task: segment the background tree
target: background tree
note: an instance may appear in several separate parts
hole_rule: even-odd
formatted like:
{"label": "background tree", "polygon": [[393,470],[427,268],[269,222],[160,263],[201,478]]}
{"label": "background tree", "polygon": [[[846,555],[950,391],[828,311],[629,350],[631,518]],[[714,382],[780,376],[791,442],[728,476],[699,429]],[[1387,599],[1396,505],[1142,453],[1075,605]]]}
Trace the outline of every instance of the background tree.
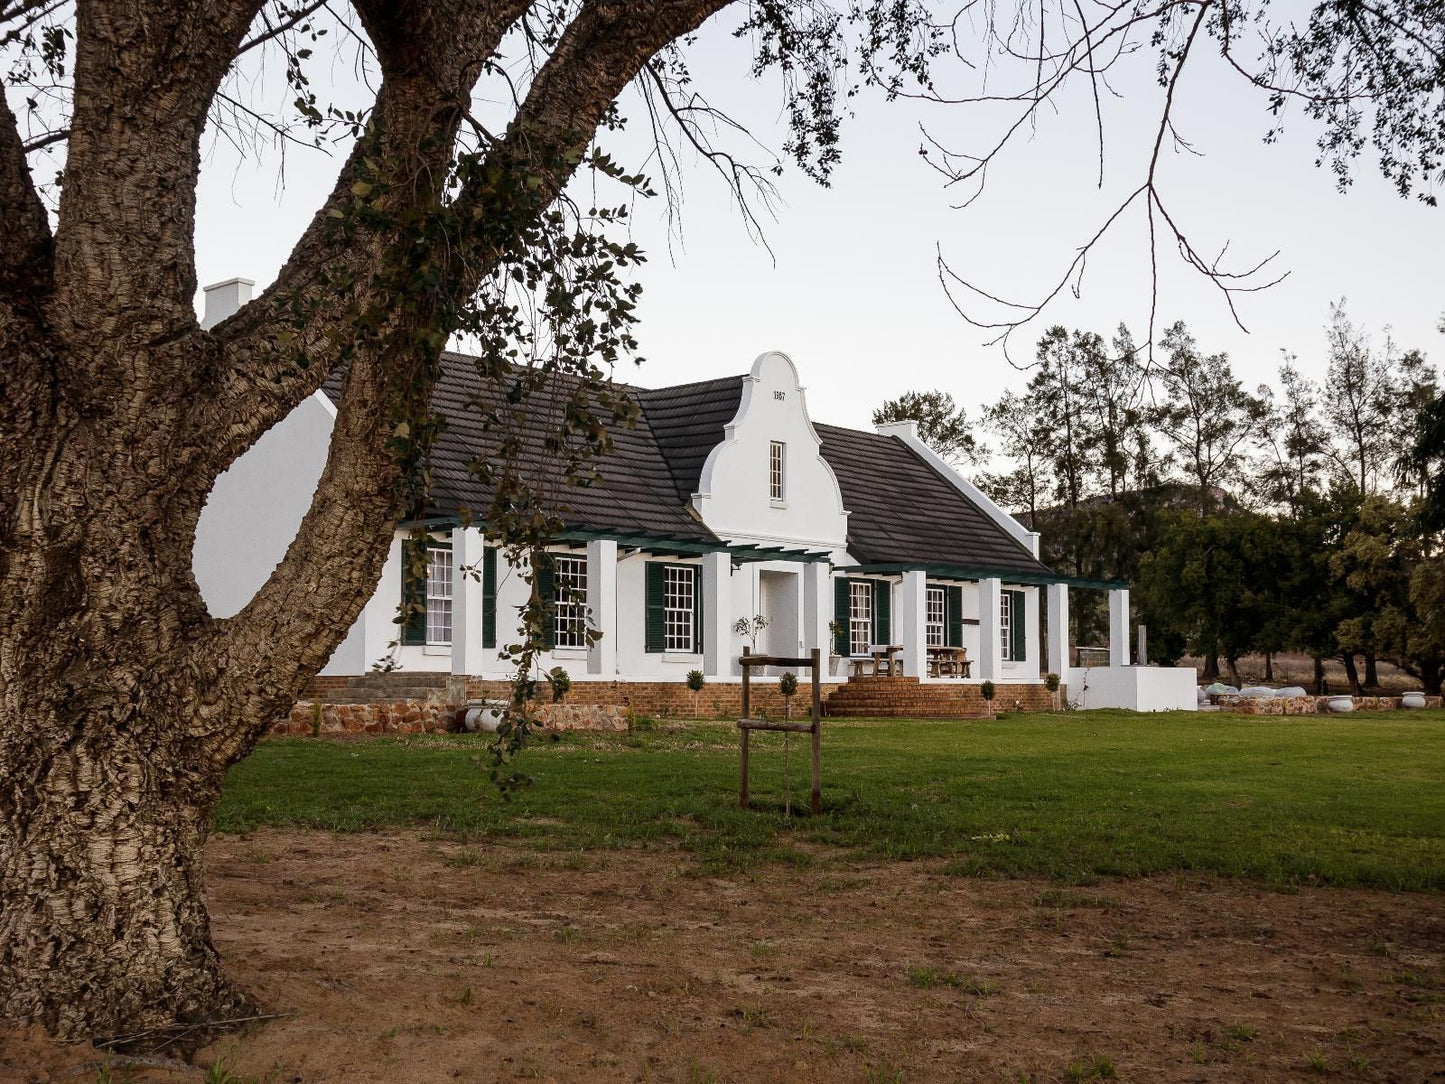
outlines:
{"label": "background tree", "polygon": [[895,399],[889,400],[873,412],[872,420],[875,425],[900,421],[917,422],[919,435],[940,457],[953,466],[977,466],[986,460],[986,450],[975,438],[964,407],[956,403],[950,393],[938,390],[919,392],[910,391]]}
{"label": "background tree", "polygon": [[1308,493],[1316,492],[1329,455],[1329,437],[1318,415],[1319,397],[1318,388],[1295,368],[1294,359],[1288,357],[1278,372],[1282,392],[1278,396],[1267,386],[1261,386],[1259,397],[1262,405],[1254,430],[1256,442],[1263,454],[1262,475],[1270,502],[1298,514]]}
{"label": "background tree", "polygon": [[[1078,411],[1083,430],[1083,451],[1095,480],[1090,487],[1116,500],[1130,488],[1131,466],[1136,481],[1148,477],[1150,460],[1147,414],[1143,400],[1148,385],[1140,351],[1127,327],[1120,323],[1108,349],[1089,349],[1082,351]],[[1093,337],[1090,346],[1102,346],[1102,340]]]}
{"label": "background tree", "polygon": [[1040,508],[1051,492],[1051,476],[1046,459],[1043,425],[1031,396],[1009,391],[985,412],[986,425],[998,440],[999,449],[1014,465],[1013,470],[982,475],[980,485],[990,497],[1001,505],[1025,513],[1032,530]]}
{"label": "background tree", "polygon": [[1383,350],[1376,350],[1363,330],[1349,320],[1343,301],[1331,305],[1331,317],[1327,332],[1329,362],[1324,401],[1325,416],[1334,439],[1333,456],[1337,479],[1363,495],[1376,493],[1391,466],[1393,416],[1400,398],[1392,346],[1388,341]]}
{"label": "background tree", "polygon": [[1173,449],[1181,470],[1195,489],[1198,508],[1203,514],[1218,506],[1218,490],[1233,486],[1241,479],[1249,438],[1266,408],[1246,391],[1234,375],[1225,354],[1203,355],[1182,321],[1167,329],[1160,345],[1167,353],[1167,360],[1158,373],[1165,397],[1157,413],[1157,426]]}
{"label": "background tree", "polygon": [[1106,368],[1104,343],[1097,334],[1054,326],[1044,333],[1037,346],[1035,371],[1029,381],[1026,402],[1035,413],[1034,431],[1042,440],[1054,483],[1053,497],[1056,503],[1075,509],[1086,495],[1090,439],[1084,424],[1083,409],[1086,382],[1090,373]]}

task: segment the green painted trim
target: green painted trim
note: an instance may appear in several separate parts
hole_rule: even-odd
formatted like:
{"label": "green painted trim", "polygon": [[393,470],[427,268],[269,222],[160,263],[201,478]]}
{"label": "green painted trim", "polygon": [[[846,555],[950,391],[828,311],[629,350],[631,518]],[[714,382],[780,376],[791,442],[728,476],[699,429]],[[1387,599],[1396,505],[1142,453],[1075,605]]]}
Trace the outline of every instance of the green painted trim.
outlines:
{"label": "green painted trim", "polygon": [[1031,573],[1014,570],[932,564],[925,565],[909,564],[871,564],[841,568],[839,572],[866,574],[887,574],[894,575],[912,571],[922,571],[929,575],[945,579],[976,580],[987,578],[996,578],[1007,583],[1031,585],[1064,584],[1074,588],[1103,590],[1126,589],[1131,585],[1126,581],[1102,580],[1060,576],[1052,573]]}

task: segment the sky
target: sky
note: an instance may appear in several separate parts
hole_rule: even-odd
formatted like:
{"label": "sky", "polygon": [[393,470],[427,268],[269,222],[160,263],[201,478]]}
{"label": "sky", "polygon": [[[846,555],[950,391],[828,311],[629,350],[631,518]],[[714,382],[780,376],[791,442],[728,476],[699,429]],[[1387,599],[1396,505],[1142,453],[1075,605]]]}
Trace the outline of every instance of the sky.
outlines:
{"label": "sky", "polygon": [[[1078,248],[1143,177],[1163,99],[1143,53],[1114,73],[1115,97],[1105,94],[1105,184],[1097,187],[1098,150],[1091,94],[1083,82],[1066,92],[994,164],[982,194],[966,208],[919,156],[923,129],[950,149],[979,149],[997,130],[1003,114],[979,107],[860,97],[843,129],[843,162],[826,188],[790,167],[779,180],[776,220],[765,220],[766,246],[747,235],[725,185],[705,164],[684,158],[685,197],[673,225],[664,199],[641,201],[633,211],[632,238],[647,252],[638,335],[644,364],[619,370],[626,381],[652,387],[745,372],[760,352],[781,349],[798,364],[813,419],[865,428],[876,405],[907,390],[946,389],[975,416],[1006,389],[1022,387],[1037,338],[1052,323],[1110,333],[1122,320],[1143,341],[1151,308],[1149,250],[1142,214],[1128,215],[1092,253],[1079,298],[1066,289],[1004,349],[961,317],[939,280],[937,258],[994,295],[1034,302],[1051,290]],[[1343,195],[1315,161],[1314,130],[1304,117],[1288,119],[1282,140],[1264,145],[1271,119],[1260,94],[1208,56],[1186,70],[1175,97],[1175,126],[1194,152],[1165,149],[1159,183],[1167,208],[1201,252],[1251,264],[1277,251],[1271,267],[1288,275],[1277,286],[1236,299],[1242,331],[1213,284],[1182,266],[1168,244],[1161,244],[1156,339],[1170,322],[1184,319],[1206,352],[1225,351],[1248,386],[1274,379],[1284,350],[1315,380],[1325,376],[1324,327],[1332,301],[1345,298],[1352,318],[1382,338],[1445,360],[1445,337],[1435,329],[1445,310],[1439,267],[1445,234],[1445,210],[1400,197],[1381,179],[1371,157],[1360,159],[1352,188]],[[291,148],[278,185],[279,154],[242,157],[222,140],[207,143],[197,215],[197,269],[202,285],[238,275],[256,280],[258,291],[271,281],[334,179],[342,156]],[[697,86],[745,123],[766,148],[779,148],[784,138],[779,86],[747,76],[748,45],[729,34],[738,17],[725,11],[705,27],[688,53]],[[604,145],[622,164],[655,174],[641,101],[630,95],[621,104],[631,128]],[[342,60],[335,60],[336,100],[366,98]],[[938,72],[946,88],[962,89],[967,71],[945,58]],[[257,101],[277,95],[277,88],[256,83]],[[752,159],[767,165],[769,153],[752,148]]]}

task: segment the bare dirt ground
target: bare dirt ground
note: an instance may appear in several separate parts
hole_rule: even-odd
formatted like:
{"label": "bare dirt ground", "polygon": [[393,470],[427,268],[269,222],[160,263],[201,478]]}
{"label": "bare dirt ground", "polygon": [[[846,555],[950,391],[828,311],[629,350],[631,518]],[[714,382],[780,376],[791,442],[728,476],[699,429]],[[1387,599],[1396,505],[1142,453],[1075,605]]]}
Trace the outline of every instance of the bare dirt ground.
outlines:
{"label": "bare dirt ground", "polygon": [[[355,835],[266,831],[211,843],[209,885],[216,939],[229,968],[265,1005],[291,1014],[200,1050],[195,1066],[223,1062],[234,1076],[153,1063],[115,1081],[433,1082],[506,1080],[807,1081],[985,1080],[1274,1081],[1317,1078],[1445,1082],[1445,896],[1308,888],[1292,893],[1217,878],[1167,877],[1072,887],[1033,881],[981,881],[944,875],[940,863],[852,863],[821,853],[812,867],[773,866],[715,877],[681,854],[617,852],[564,855],[434,841],[414,832]],[[0,1080],[96,1081],[96,1052],[0,1031]]]}

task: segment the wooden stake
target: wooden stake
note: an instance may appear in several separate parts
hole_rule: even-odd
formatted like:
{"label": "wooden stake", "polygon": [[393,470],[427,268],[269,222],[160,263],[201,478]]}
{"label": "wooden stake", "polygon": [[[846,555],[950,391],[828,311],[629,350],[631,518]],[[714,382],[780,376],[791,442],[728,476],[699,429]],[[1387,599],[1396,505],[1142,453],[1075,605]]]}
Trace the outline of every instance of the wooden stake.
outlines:
{"label": "wooden stake", "polygon": [[816,648],[811,650],[812,674],[812,700],[811,711],[812,733],[812,760],[811,807],[813,815],[820,815],[822,811],[821,784],[821,700],[820,677],[820,649]]}

